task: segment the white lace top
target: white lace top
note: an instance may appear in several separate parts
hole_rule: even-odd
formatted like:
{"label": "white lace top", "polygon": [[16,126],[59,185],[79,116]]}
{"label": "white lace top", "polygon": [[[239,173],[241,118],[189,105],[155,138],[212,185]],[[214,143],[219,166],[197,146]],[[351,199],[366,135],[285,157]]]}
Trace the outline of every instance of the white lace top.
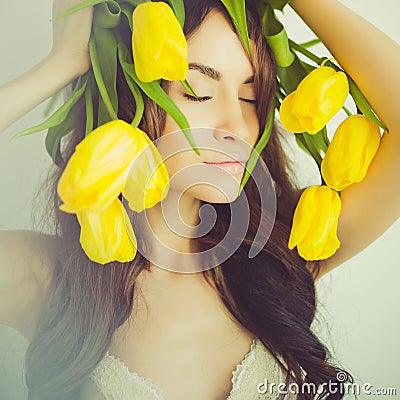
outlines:
{"label": "white lace top", "polygon": [[[159,386],[149,378],[145,378],[128,369],[124,363],[113,355],[107,353],[91,375],[83,393],[83,399],[98,400],[166,400]],[[285,381],[282,371],[273,357],[266,348],[259,338],[254,338],[249,351],[241,362],[232,373],[232,388],[227,400],[270,400],[278,398],[275,389],[270,393],[270,389],[265,390],[265,380],[278,384]],[[258,391],[258,386],[263,384]]]}

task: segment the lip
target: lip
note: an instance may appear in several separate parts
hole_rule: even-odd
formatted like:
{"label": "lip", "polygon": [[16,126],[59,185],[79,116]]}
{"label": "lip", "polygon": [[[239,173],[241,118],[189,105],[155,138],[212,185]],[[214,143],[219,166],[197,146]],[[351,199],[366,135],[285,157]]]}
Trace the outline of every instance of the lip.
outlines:
{"label": "lip", "polygon": [[215,164],[232,163],[236,163],[238,162],[243,164],[244,165],[246,164],[247,160],[237,157],[231,157],[233,158],[228,158],[222,159],[219,161],[204,161],[204,163],[209,164]]}
{"label": "lip", "polygon": [[222,170],[234,175],[243,173],[245,167],[245,163],[241,161],[225,161],[223,162],[204,162],[204,164],[212,166],[217,166],[220,171],[222,172]]}

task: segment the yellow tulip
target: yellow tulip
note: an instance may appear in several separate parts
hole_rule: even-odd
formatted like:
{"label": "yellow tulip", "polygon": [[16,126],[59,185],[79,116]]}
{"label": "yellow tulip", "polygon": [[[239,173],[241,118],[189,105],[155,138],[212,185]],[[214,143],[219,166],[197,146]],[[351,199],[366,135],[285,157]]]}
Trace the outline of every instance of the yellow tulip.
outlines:
{"label": "yellow tulip", "polygon": [[338,127],[329,146],[321,165],[321,173],[327,185],[339,192],[355,182],[359,182],[364,179],[368,169],[379,147],[381,137],[379,128],[366,117],[359,115],[354,115],[345,119]]}
{"label": "yellow tulip", "polygon": [[300,198],[294,214],[292,229],[290,235],[288,247],[292,249],[296,246],[300,256],[306,260],[316,260],[325,259],[333,255],[339,247],[340,243],[337,234],[337,228],[338,220],[341,209],[341,200],[338,194],[333,190],[325,186],[314,186],[305,189]]}
{"label": "yellow tulip", "polygon": [[187,43],[182,29],[173,11],[169,5],[163,2],[146,2],[138,5],[133,12],[132,47],[135,70],[139,79],[144,82],[150,82],[158,79],[173,80],[184,80],[188,71],[187,54]]}
{"label": "yellow tulip", "polygon": [[312,134],[317,134],[339,110],[343,106],[349,92],[349,85],[345,73],[341,72],[336,72],[332,67],[321,66],[310,73],[301,81],[296,90],[284,99],[280,108],[280,117],[282,124],[288,131],[296,133],[305,132]]}
{"label": "yellow tulip", "polygon": [[94,261],[101,264],[105,264],[112,261],[127,262],[131,261],[135,258],[137,251],[137,241],[131,223],[124,207],[120,200],[117,197],[106,210],[101,213],[97,213],[89,211],[78,212],[77,217],[81,227],[80,240],[82,247],[89,258]]}
{"label": "yellow tulip", "polygon": [[150,208],[165,198],[169,189],[169,177],[165,163],[164,163],[158,150],[152,141],[149,138],[147,142],[148,147],[136,158],[127,178],[123,190],[123,196],[128,200],[129,206],[133,211],[140,212],[146,208]]}
{"label": "yellow tulip", "polygon": [[124,183],[133,162],[138,154],[148,145],[149,139],[146,133],[121,120],[114,120],[103,125],[94,130],[77,145],[74,153],[71,157],[58,183],[58,193],[64,204],[60,205],[60,209],[66,212],[71,213],[88,210],[96,212],[102,212],[115,200],[122,191]]}

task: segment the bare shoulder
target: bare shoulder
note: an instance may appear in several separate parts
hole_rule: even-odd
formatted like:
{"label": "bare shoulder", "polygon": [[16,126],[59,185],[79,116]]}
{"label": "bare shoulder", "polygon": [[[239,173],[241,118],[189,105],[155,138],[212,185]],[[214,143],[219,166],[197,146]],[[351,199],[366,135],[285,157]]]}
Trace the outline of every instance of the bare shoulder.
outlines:
{"label": "bare shoulder", "polygon": [[59,239],[55,236],[48,235],[26,230],[15,230],[13,231],[0,231],[0,323],[10,326],[18,330],[29,340],[42,302],[52,275],[59,248]]}

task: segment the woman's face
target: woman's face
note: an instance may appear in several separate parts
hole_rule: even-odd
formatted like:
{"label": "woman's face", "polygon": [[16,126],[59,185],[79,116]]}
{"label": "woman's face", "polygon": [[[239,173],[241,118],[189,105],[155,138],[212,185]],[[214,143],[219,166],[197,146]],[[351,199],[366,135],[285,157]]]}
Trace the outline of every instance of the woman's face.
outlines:
{"label": "woman's face", "polygon": [[[251,151],[258,138],[259,130],[252,65],[241,45],[240,41],[221,12],[212,11],[196,32],[188,42],[188,58],[189,68],[187,80],[196,94],[201,97],[200,101],[192,97],[183,87],[179,81],[171,82],[167,92],[186,117],[192,130],[193,137],[200,151],[200,155],[196,154],[173,119],[167,114],[165,128],[157,145],[163,157],[170,176],[171,187],[195,198],[212,203],[224,203],[233,201],[236,197],[244,170],[243,166],[247,161]],[[213,165],[208,163],[216,163],[229,160],[230,164]],[[239,162],[231,163],[236,160],[242,161],[242,166]]]}

